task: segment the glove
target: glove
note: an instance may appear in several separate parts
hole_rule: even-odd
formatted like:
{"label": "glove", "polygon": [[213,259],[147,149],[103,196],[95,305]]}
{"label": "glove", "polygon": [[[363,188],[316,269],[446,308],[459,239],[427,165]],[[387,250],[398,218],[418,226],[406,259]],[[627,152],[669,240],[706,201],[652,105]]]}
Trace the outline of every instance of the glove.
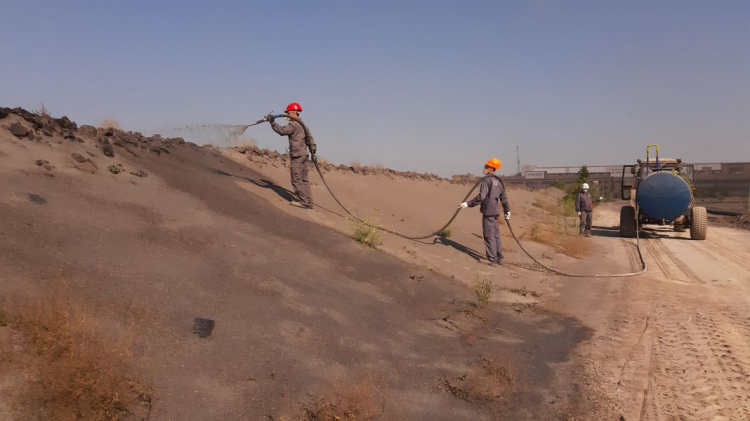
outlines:
{"label": "glove", "polygon": [[314,152],[313,154],[312,152],[311,157],[312,161],[316,163],[317,163],[317,158]]}
{"label": "glove", "polygon": [[273,123],[275,119],[275,117],[271,114],[267,114],[265,118],[269,123]]}
{"label": "glove", "polygon": [[463,202],[457,207],[460,209],[464,209],[468,207],[468,206],[467,202]]}
{"label": "glove", "polygon": [[511,212],[509,211],[504,214],[506,220],[509,220],[511,216]]}
{"label": "glove", "polygon": [[581,212],[577,212],[577,215],[580,216],[581,216]]}
{"label": "glove", "polygon": [[313,145],[309,147],[310,151],[312,155],[315,155],[317,151],[317,147]]}

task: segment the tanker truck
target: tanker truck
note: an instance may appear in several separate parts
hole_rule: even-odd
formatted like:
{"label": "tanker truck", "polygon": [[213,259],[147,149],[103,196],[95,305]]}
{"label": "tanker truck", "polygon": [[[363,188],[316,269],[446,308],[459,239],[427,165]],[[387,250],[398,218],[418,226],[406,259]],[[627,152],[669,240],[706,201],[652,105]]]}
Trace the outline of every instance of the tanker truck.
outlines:
{"label": "tanker truck", "polygon": [[[638,158],[636,165],[623,165],[621,195],[623,200],[629,200],[630,204],[622,207],[620,214],[620,235],[629,238],[635,237],[640,226],[648,224],[667,226],[671,225],[676,232],[690,231],[690,238],[694,240],[705,240],[707,231],[707,212],[705,207],[695,206],[694,191],[693,166],[682,163],[681,159],[659,158],[659,145],[647,145],[645,162]],[[655,147],[655,160],[650,160],[650,150]]]}

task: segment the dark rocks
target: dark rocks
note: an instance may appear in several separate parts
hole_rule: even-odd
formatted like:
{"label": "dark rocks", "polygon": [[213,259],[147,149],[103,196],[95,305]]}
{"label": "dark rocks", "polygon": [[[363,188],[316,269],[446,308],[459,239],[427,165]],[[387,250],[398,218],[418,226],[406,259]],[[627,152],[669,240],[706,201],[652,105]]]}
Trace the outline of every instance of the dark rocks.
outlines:
{"label": "dark rocks", "polygon": [[195,318],[193,325],[193,333],[197,335],[202,338],[210,336],[215,326],[215,321],[211,319]]}
{"label": "dark rocks", "polygon": [[51,130],[44,128],[43,130],[42,128],[42,132],[45,136],[49,137],[51,137],[53,136],[53,132]]}
{"label": "dark rocks", "polygon": [[53,119],[56,124],[56,125],[63,129],[72,130],[74,131],[78,129],[77,124],[71,121],[67,116],[64,116],[58,119]]}
{"label": "dark rocks", "polygon": [[3,119],[9,115],[9,110],[8,108],[0,107],[0,119]]}
{"label": "dark rocks", "polygon": [[35,162],[37,166],[40,166],[44,165],[44,161],[40,159],[36,160]]}
{"label": "dark rocks", "polygon": [[11,134],[19,138],[25,137],[29,135],[29,130],[18,122],[11,124],[10,129]]}
{"label": "dark rocks", "polygon": [[28,196],[30,200],[31,201],[36,204],[41,205],[43,205],[47,203],[47,202],[45,199],[38,195],[34,194],[29,194]]}
{"label": "dark rocks", "polygon": [[89,159],[77,153],[73,153],[71,156],[76,162],[81,163],[85,162]]}
{"label": "dark rocks", "polygon": [[36,136],[33,130],[29,130],[27,135],[28,139],[32,141],[36,140]]}
{"label": "dark rocks", "polygon": [[102,150],[103,154],[109,157],[115,157],[114,150],[108,139],[105,138],[103,141]]}
{"label": "dark rocks", "polygon": [[20,107],[17,107],[9,111],[10,113],[15,114],[21,117],[28,122],[32,123],[37,130],[45,125],[39,116],[24,109]]}
{"label": "dark rocks", "polygon": [[82,125],[78,130],[79,134],[82,136],[91,137],[95,137],[97,133],[97,129],[93,126],[89,125]]}
{"label": "dark rocks", "polygon": [[138,170],[136,171],[130,172],[130,174],[139,177],[147,177],[148,175],[149,174],[142,170]]}
{"label": "dark rocks", "polygon": [[65,139],[69,139],[75,141],[76,139],[76,135],[74,131],[72,130],[65,130],[63,133],[63,138]]}

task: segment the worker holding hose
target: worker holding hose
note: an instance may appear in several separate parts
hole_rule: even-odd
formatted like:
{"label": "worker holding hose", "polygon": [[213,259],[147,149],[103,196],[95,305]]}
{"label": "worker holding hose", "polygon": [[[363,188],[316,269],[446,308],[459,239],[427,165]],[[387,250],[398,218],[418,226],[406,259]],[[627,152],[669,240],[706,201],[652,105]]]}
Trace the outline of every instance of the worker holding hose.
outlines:
{"label": "worker holding hose", "polygon": [[490,265],[495,266],[503,263],[503,257],[498,223],[499,207],[499,203],[502,203],[504,214],[506,220],[510,219],[510,209],[506,194],[504,187],[499,178],[495,173],[501,166],[501,162],[496,158],[492,158],[485,163],[483,172],[484,178],[481,182],[479,194],[471,200],[460,204],[458,209],[462,209],[479,205],[483,216],[482,221],[483,233],[486,255]]}
{"label": "worker holding hose", "polygon": [[[295,193],[299,201],[299,206],[305,209],[313,209],[312,194],[308,177],[308,148],[311,155],[311,160],[316,161],[316,145],[311,135],[307,136],[305,130],[299,122],[287,117],[288,125],[282,126],[276,123],[273,115],[269,114],[266,118],[270,123],[273,130],[280,135],[284,136],[288,136],[289,142],[290,168],[291,183]],[[299,115],[302,109],[299,103],[293,102],[288,105],[285,111],[289,116],[299,119]]]}

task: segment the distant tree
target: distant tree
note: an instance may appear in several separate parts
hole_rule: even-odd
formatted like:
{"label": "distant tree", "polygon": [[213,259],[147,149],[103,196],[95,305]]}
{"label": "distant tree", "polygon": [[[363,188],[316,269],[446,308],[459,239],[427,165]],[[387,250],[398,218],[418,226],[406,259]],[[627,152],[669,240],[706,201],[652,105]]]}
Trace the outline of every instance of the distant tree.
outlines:
{"label": "distant tree", "polygon": [[584,183],[588,182],[589,177],[589,173],[588,169],[586,165],[583,165],[579,170],[577,173],[578,174],[577,183],[579,187]]}

